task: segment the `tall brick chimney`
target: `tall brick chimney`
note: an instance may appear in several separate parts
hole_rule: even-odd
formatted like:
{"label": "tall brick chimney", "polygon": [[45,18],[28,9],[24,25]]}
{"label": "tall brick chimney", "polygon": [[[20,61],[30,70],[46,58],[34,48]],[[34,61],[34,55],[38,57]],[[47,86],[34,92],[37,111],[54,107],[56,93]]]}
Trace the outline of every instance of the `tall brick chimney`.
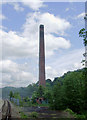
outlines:
{"label": "tall brick chimney", "polygon": [[44,25],[40,25],[39,32],[39,85],[45,86],[46,85],[45,76],[45,53],[44,40]]}
{"label": "tall brick chimney", "polygon": [[[87,32],[87,0],[85,3],[85,29]],[[87,44],[85,47],[85,68],[87,68]],[[86,38],[87,40],[87,36],[86,34]]]}

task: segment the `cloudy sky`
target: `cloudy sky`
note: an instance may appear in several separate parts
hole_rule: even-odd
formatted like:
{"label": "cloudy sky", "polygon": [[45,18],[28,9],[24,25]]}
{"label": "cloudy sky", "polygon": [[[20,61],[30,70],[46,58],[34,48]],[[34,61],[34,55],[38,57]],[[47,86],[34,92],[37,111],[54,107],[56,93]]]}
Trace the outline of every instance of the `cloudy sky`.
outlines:
{"label": "cloudy sky", "polygon": [[38,80],[38,74],[39,70],[38,66],[39,60],[39,24],[43,24],[45,28],[45,43],[46,65],[46,79],[50,78],[51,79],[53,80],[54,78],[62,75],[68,71],[71,71],[82,68],[81,62],[83,58],[84,48],[82,38],[79,38],[79,30],[83,28],[84,28],[84,19],[85,3],[83,2],[42,2],[38,0],[38,2],[24,2],[24,0],[21,1],[23,2],[4,2],[2,5],[2,14],[0,11],[0,23],[3,22],[0,25],[0,37],[3,36],[0,40],[0,44],[2,44],[2,59],[0,59],[0,69],[2,65],[2,76],[0,79],[2,78],[2,84],[0,81],[0,87],[9,86],[20,87],[27,86],[32,83],[36,83]]}

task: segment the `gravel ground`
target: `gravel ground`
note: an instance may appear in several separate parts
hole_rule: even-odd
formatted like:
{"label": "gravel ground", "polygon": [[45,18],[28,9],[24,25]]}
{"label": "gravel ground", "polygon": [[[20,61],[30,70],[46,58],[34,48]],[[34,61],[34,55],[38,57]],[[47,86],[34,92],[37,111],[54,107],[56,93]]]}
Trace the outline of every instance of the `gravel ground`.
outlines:
{"label": "gravel ground", "polygon": [[11,117],[14,118],[21,118],[19,111],[20,111],[20,107],[16,106],[12,103],[10,101],[11,105]]}

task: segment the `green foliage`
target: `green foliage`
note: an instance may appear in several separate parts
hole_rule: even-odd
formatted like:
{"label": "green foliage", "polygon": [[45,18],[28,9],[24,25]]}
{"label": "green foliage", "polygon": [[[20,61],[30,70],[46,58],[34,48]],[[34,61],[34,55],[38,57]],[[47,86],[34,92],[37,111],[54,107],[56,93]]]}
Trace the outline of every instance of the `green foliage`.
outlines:
{"label": "green foliage", "polygon": [[[83,92],[84,100],[84,110],[86,110],[87,112],[87,68],[85,67],[83,71],[83,75],[84,83],[84,88]],[[80,30],[79,35],[79,36],[83,38],[84,44],[86,47],[87,43],[87,32],[84,28]],[[85,58],[85,53],[84,56]],[[84,62],[86,62],[85,60]]]}
{"label": "green foliage", "polygon": [[24,97],[23,100],[20,101],[20,106],[25,106],[23,107],[32,106],[32,104],[29,97]]}
{"label": "green foliage", "polygon": [[68,108],[64,111],[67,112],[74,116],[75,118],[80,119],[85,119],[87,117],[85,115],[77,114],[70,109]]}
{"label": "green foliage", "polygon": [[54,109],[58,110],[56,109],[61,110],[65,109],[64,95],[62,87],[60,83],[56,83],[58,84],[54,86],[53,91],[52,98],[50,103],[50,107],[53,109]]}
{"label": "green foliage", "polygon": [[87,68],[84,68],[83,71],[83,78],[84,82],[83,80],[84,84],[83,95],[84,102],[83,106],[84,104],[84,111],[87,111]]}
{"label": "green foliage", "polygon": [[85,115],[81,115],[80,114],[76,115],[76,118],[79,119],[86,119],[86,116]]}
{"label": "green foliage", "polygon": [[44,89],[44,87],[40,85],[38,88],[37,93],[38,98],[39,97],[43,97],[45,87]]}
{"label": "green foliage", "polygon": [[61,78],[61,82],[58,77],[58,82],[56,79],[56,84],[53,86],[52,97],[50,104],[50,106],[52,109],[63,110],[68,108],[72,110],[77,113],[80,113],[84,111],[84,103],[85,101],[84,96],[84,89],[85,83],[84,85],[85,77],[83,77],[83,70],[77,70],[79,71],[69,72],[63,76]]}
{"label": "green foliage", "polygon": [[36,92],[35,90],[32,96],[32,103],[36,103],[36,99],[35,101],[36,98],[41,98],[42,96],[47,104],[49,101],[49,104],[52,98],[52,92],[49,87],[39,86]]}
{"label": "green foliage", "polygon": [[51,80],[49,79],[47,79],[46,82],[46,87],[51,89],[51,88],[53,84]]}
{"label": "green foliage", "polygon": [[35,90],[32,96],[32,103],[36,103],[36,100],[35,100],[38,96],[37,92]]}
{"label": "green foliage", "polygon": [[26,102],[30,101],[29,97],[25,97],[24,96],[23,101]]}
{"label": "green foliage", "polygon": [[32,96],[32,103],[36,103],[36,100],[34,99],[39,98],[44,96],[44,92],[45,88],[43,86],[39,86],[36,92],[35,90]]}
{"label": "green foliage", "polygon": [[79,33],[79,37],[83,37],[84,44],[86,47],[87,43],[87,32],[84,28],[80,30]]}
{"label": "green foliage", "polygon": [[51,102],[52,98],[52,90],[51,90],[47,88],[45,88],[43,98],[44,96],[45,101],[49,103]]}
{"label": "green foliage", "polygon": [[78,111],[81,110],[84,102],[83,98],[82,98],[84,86],[83,80],[82,73],[81,71],[77,72],[74,72],[69,74],[64,78],[63,82],[64,82],[63,86],[65,94],[66,100],[65,99],[66,103],[66,106],[76,112],[80,112]]}
{"label": "green foliage", "polygon": [[14,96],[14,98],[21,100],[21,97],[19,93],[17,92],[15,92],[13,96]]}
{"label": "green foliage", "polygon": [[13,96],[13,93],[14,92],[10,91],[9,95],[10,97],[10,101]]}
{"label": "green foliage", "polygon": [[30,112],[30,117],[34,118],[38,118],[38,113],[36,112],[32,112],[31,114]]}
{"label": "green foliage", "polygon": [[24,119],[22,118],[27,118],[29,117],[22,112],[20,112],[21,118]]}
{"label": "green foliage", "polygon": [[70,109],[68,108],[64,111],[67,112],[68,112],[72,115],[76,114]]}

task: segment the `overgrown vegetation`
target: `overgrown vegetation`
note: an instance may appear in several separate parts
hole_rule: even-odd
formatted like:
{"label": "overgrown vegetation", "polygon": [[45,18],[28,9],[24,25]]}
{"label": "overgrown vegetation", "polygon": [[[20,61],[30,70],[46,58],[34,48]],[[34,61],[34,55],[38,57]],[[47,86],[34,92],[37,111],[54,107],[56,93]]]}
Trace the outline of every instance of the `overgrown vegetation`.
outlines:
{"label": "overgrown vegetation", "polygon": [[62,81],[62,85],[59,81],[53,88],[52,93],[52,97],[50,105],[52,109],[63,110],[68,108],[75,112],[79,114],[83,114],[84,111],[87,110],[87,109],[84,109],[85,104],[84,106],[84,104],[86,99],[84,95],[85,92],[84,91],[85,87],[84,89],[85,84],[84,86],[85,77],[84,79],[83,74],[84,68],[83,70],[79,70],[77,71],[71,72],[67,74],[66,75]]}
{"label": "overgrown vegetation", "polygon": [[77,114],[70,109],[68,108],[64,111],[67,112],[72,115],[75,117],[73,118],[84,119],[87,117],[85,115]]}
{"label": "overgrown vegetation", "polygon": [[38,113],[37,112],[33,112],[28,115],[32,118],[38,118]]}
{"label": "overgrown vegetation", "polygon": [[21,118],[24,119],[28,118],[29,117],[22,112],[20,112]]}

